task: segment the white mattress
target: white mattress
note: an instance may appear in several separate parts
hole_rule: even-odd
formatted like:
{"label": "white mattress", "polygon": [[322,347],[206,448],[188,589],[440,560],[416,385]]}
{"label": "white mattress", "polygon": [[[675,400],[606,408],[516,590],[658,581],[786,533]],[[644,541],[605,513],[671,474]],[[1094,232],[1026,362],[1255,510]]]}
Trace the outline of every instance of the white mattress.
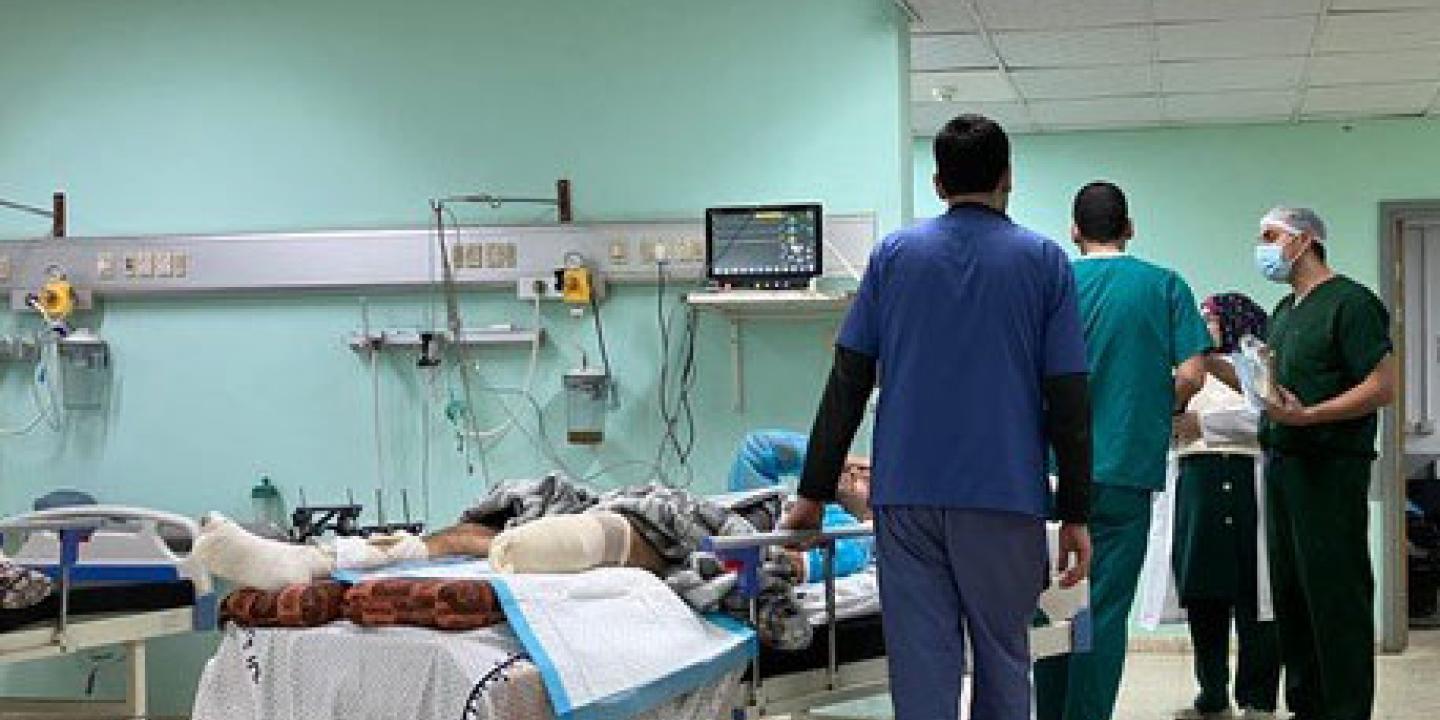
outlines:
{"label": "white mattress", "polygon": [[[192,716],[195,720],[392,720],[399,717],[426,720],[550,720],[554,717],[537,668],[529,660],[507,624],[470,632],[450,632],[404,627],[365,629],[343,622],[312,629],[244,629],[228,626],[218,650],[203,671]],[[720,716],[739,682],[738,672],[724,680],[678,698],[637,720],[708,720]]]}

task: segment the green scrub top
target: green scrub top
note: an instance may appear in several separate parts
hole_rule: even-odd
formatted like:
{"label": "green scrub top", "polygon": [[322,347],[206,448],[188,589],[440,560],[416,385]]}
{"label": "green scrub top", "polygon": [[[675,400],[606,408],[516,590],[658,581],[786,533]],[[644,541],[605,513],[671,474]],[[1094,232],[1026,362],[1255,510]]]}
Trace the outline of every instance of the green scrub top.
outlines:
{"label": "green scrub top", "polygon": [[1094,447],[1094,483],[1156,491],[1164,489],[1166,456],[1170,445],[1174,407],[1174,368],[1206,350],[1212,342],[1189,285],[1176,272],[1124,254],[1086,256],[1075,260],[1074,268],[1090,373]]}
{"label": "green scrub top", "polygon": [[[1343,394],[1361,383],[1393,349],[1389,331],[1389,314],[1382,302],[1366,287],[1346,277],[1338,275],[1316,287],[1298,304],[1293,294],[1281,300],[1270,321],[1268,339],[1274,354],[1275,381],[1295,394],[1306,406],[1313,406]],[[1263,421],[1260,440],[1265,448],[1293,455],[1333,454],[1374,459],[1379,415],[1373,414],[1342,422],[1306,427],[1289,427]]]}

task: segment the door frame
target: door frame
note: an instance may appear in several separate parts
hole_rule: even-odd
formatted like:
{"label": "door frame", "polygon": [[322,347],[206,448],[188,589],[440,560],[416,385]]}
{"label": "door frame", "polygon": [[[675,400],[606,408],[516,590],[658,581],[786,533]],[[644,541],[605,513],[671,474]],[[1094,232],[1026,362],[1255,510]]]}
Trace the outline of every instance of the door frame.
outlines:
{"label": "door frame", "polygon": [[1378,494],[1382,508],[1382,518],[1381,651],[1389,653],[1403,652],[1408,646],[1409,635],[1405,513],[1406,505],[1403,455],[1405,437],[1404,420],[1406,416],[1405,339],[1406,322],[1404,297],[1405,265],[1402,224],[1407,220],[1426,219],[1440,220],[1440,200],[1382,201],[1379,206],[1378,246],[1379,252],[1378,281],[1380,296],[1391,311],[1392,323],[1391,332],[1400,371],[1395,403],[1381,412],[1380,457],[1376,464],[1373,493]]}

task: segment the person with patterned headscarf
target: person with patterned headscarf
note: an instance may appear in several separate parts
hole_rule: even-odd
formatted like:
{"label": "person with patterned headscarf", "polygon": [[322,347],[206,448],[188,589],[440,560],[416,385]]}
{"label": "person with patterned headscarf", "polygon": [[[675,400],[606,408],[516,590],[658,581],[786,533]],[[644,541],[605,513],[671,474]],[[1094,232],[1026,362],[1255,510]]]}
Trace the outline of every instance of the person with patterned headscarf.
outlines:
{"label": "person with patterned headscarf", "polygon": [[[1193,706],[1178,712],[1177,719],[1228,717],[1230,710],[1229,636],[1232,618],[1240,640],[1233,695],[1244,719],[1272,719],[1277,703],[1281,664],[1270,596],[1264,518],[1263,460],[1258,438],[1259,408],[1251,407],[1244,397],[1212,376],[1174,423],[1179,476],[1173,493],[1173,538],[1169,560],[1180,607],[1185,609],[1195,653],[1196,675],[1200,690]],[[1257,303],[1241,293],[1225,293],[1205,298],[1201,308],[1214,344],[1210,354],[1227,356],[1238,352],[1242,337],[1266,338],[1267,314]]]}

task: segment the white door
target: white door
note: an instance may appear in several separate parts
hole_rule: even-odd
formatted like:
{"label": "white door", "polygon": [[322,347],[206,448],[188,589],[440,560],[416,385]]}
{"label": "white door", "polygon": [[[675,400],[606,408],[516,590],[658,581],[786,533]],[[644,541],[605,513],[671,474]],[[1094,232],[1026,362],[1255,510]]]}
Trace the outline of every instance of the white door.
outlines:
{"label": "white door", "polygon": [[1406,223],[1404,236],[1405,276],[1405,323],[1406,433],[1407,473],[1440,455],[1440,223],[1415,223]]}

